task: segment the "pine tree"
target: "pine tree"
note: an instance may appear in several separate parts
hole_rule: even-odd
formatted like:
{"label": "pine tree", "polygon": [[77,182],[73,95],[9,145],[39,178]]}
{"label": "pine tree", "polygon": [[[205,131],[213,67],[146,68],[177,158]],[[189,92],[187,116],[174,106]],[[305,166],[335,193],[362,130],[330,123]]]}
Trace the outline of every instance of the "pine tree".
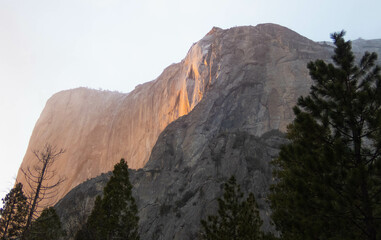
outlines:
{"label": "pine tree", "polygon": [[115,239],[136,240],[140,239],[138,232],[138,225],[139,217],[137,216],[138,212],[135,200],[132,195],[132,186],[129,180],[128,165],[123,158],[119,163],[114,166],[113,174],[104,189],[103,194],[103,198],[97,197],[93,210],[87,221],[86,225],[77,233],[76,238],[78,240],[92,239],[93,240],[108,240]]}
{"label": "pine tree", "polygon": [[39,217],[34,221],[33,221],[29,232],[28,233],[27,239],[30,240],[55,240],[59,239],[59,237],[63,236],[63,231],[61,227],[61,223],[59,218],[54,208],[53,207],[49,207],[44,209]]}
{"label": "pine tree", "polygon": [[277,228],[285,239],[367,239],[372,240],[381,239],[381,84],[380,67],[374,64],[378,56],[374,53],[365,53],[357,66],[351,48],[351,42],[344,40],[345,31],[331,35],[336,47],[333,62],[328,64],[321,60],[309,63],[307,67],[314,82],[309,95],[305,97],[300,97],[294,110],[296,118],[289,127],[287,135],[291,143],[282,147],[279,157],[274,163],[276,167],[275,176],[277,183],[272,186],[270,199],[273,212],[272,217]]}
{"label": "pine tree", "polygon": [[201,239],[208,240],[252,240],[263,239],[264,236],[260,229],[262,222],[259,215],[258,207],[255,200],[254,196],[251,192],[246,200],[243,199],[244,196],[240,189],[240,186],[237,184],[234,175],[225,184],[223,198],[218,198],[218,215],[208,216],[207,221],[203,220],[201,222],[202,226],[201,235]]}
{"label": "pine tree", "polygon": [[2,199],[3,203],[3,208],[0,209],[0,237],[2,240],[9,239],[15,239],[20,236],[26,222],[26,218],[28,211],[27,199],[24,195],[22,188],[22,183],[17,183],[13,189],[6,195],[4,199]]}

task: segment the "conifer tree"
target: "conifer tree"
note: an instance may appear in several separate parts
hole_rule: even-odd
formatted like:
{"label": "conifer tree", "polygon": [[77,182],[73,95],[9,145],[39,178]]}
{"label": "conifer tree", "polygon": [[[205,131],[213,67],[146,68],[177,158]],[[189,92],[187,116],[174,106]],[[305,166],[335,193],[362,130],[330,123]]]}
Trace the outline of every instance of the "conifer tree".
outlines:
{"label": "conifer tree", "polygon": [[59,218],[54,208],[53,207],[49,207],[44,209],[41,214],[36,220],[32,222],[31,227],[28,233],[27,239],[30,240],[55,240],[59,239],[59,237],[63,236],[63,231],[61,227],[61,223]]}
{"label": "conifer tree", "polygon": [[135,240],[140,239],[138,232],[138,225],[139,217],[137,216],[138,212],[135,200],[132,195],[132,186],[129,180],[128,165],[123,158],[119,163],[114,166],[113,174],[104,189],[102,199],[99,195],[96,199],[94,207],[91,214],[88,219],[86,225],[77,233],[76,238],[78,240],[83,240],[87,239],[96,240],[110,240],[114,239]]}
{"label": "conifer tree", "polygon": [[2,240],[9,239],[15,239],[20,236],[24,227],[26,222],[26,218],[28,211],[27,199],[24,195],[22,188],[22,183],[17,183],[13,189],[6,195],[4,199],[2,199],[3,203],[3,208],[0,209],[0,237]]}
{"label": "conifer tree", "polygon": [[201,239],[208,240],[256,240],[263,239],[264,236],[260,229],[262,222],[259,215],[258,207],[255,200],[254,196],[251,192],[246,200],[243,199],[244,196],[240,189],[240,186],[237,184],[234,175],[225,184],[223,198],[218,198],[218,215],[208,216],[207,221],[203,220],[201,222],[202,226],[201,235]]}
{"label": "conifer tree", "polygon": [[365,239],[372,240],[381,239],[381,84],[380,67],[375,65],[377,54],[366,52],[357,65],[351,49],[351,42],[344,40],[345,31],[331,35],[336,47],[332,58],[333,62],[328,64],[321,60],[309,63],[307,67],[313,80],[313,84],[309,95],[305,97],[300,97],[294,110],[296,118],[293,123],[289,126],[287,135],[291,143],[282,147],[279,157],[274,163],[277,169],[275,172],[276,184],[272,186],[270,199],[273,212],[272,217],[275,224],[284,239]]}

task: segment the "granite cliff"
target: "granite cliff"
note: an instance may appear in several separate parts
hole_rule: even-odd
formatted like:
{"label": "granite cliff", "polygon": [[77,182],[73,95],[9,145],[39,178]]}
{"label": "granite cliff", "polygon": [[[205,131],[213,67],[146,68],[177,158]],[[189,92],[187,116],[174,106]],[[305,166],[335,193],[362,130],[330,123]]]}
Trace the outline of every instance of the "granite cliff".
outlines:
{"label": "granite cliff", "polygon": [[[225,30],[214,28],[202,39],[194,44],[183,62],[169,66],[158,79],[138,87],[129,94],[110,93],[84,89],[71,90],[55,95],[48,103],[37,124],[30,143],[30,150],[37,147],[48,139],[67,149],[59,167],[66,170],[59,173],[66,174],[70,184],[65,185],[64,193],[75,187],[55,206],[68,233],[67,240],[71,238],[90,212],[96,195],[100,194],[110,174],[106,173],[76,186],[84,180],[106,172],[122,157],[126,158],[133,169],[130,176],[134,187],[133,192],[139,207],[141,239],[197,239],[200,219],[216,211],[216,200],[221,194],[221,186],[233,173],[244,190],[254,192],[260,207],[264,230],[271,230],[268,216],[270,211],[266,202],[266,195],[272,179],[270,161],[277,156],[281,144],[285,142],[283,134],[293,118],[292,109],[298,97],[308,93],[311,81],[305,64],[318,58],[329,61],[333,49],[330,44],[314,42],[286,28],[272,24],[262,24],[254,27],[238,27]],[[354,40],[354,49],[360,53],[366,50],[381,52],[381,41],[374,41]],[[69,111],[70,97],[63,95],[76,95],[81,101],[72,102],[74,110]],[[33,163],[27,153],[23,166]],[[54,131],[61,131],[66,136],[57,135]]]}
{"label": "granite cliff", "polygon": [[[131,92],[126,94],[117,92],[101,91],[83,88],[68,90],[57,93],[49,99],[34,128],[26,154],[20,168],[26,169],[36,164],[37,160],[33,154],[33,150],[42,150],[47,143],[65,150],[53,168],[59,169],[58,173],[67,180],[61,185],[57,200],[61,198],[71,189],[86,180],[97,176],[112,169],[114,165],[123,157],[127,160],[130,168],[137,169],[142,168],[147,162],[152,149],[159,135],[168,124],[192,110],[202,98],[205,91],[214,77],[210,76],[210,70],[206,63],[205,46],[198,44],[194,44],[185,59],[181,62],[170,66],[155,80],[138,86]],[[19,170],[17,181],[25,183],[24,174]],[[50,199],[44,203],[50,206],[56,199]]]}

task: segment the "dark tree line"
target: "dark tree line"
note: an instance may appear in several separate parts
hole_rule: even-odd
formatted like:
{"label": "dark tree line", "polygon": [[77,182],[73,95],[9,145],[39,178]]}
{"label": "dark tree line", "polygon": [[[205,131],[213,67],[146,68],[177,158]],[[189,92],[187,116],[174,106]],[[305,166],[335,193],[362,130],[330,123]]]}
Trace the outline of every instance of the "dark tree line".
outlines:
{"label": "dark tree line", "polygon": [[[41,165],[34,167],[34,171],[31,170],[23,171],[29,179],[27,182],[32,189],[29,200],[24,194],[21,183],[17,184],[3,200],[4,207],[0,210],[1,215],[0,224],[0,236],[2,240],[14,239],[37,240],[57,240],[65,234],[62,230],[59,218],[53,207],[45,208],[40,215],[37,211],[40,202],[47,196],[54,196],[50,190],[56,190],[56,188],[62,181],[62,177],[54,184],[45,184],[45,180],[50,180],[55,173],[49,169],[59,155],[63,153],[63,150],[56,151],[55,149],[47,145],[43,152],[34,152]],[[132,186],[129,181],[128,166],[123,158],[119,163],[114,166],[113,174],[104,189],[103,197],[97,196],[93,210],[86,223],[76,235],[76,239],[106,240],[117,239],[139,239],[138,228],[138,223],[139,219],[137,215],[138,211],[135,201],[132,195]]]}

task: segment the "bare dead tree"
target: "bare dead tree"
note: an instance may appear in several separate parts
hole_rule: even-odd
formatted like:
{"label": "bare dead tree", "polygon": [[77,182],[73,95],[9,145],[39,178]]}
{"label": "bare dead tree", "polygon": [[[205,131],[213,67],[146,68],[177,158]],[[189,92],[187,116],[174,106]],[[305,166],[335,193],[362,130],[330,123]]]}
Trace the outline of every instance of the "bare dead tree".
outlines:
{"label": "bare dead tree", "polygon": [[[65,181],[65,178],[56,175],[56,169],[52,169],[52,166],[61,154],[62,154],[66,151],[63,149],[57,149],[56,147],[49,144],[46,144],[41,151],[37,150],[33,150],[33,153],[39,162],[31,168],[27,166],[27,169],[21,169],[24,175],[27,185],[28,183],[29,188],[26,192],[28,198],[29,204],[29,212],[23,234],[22,239],[25,239],[27,233],[30,227],[32,220],[37,218],[39,214],[43,208],[49,206],[42,206],[41,202],[48,199],[52,199],[56,197],[58,193],[58,187],[61,183]],[[50,181],[53,180],[53,183]]]}

